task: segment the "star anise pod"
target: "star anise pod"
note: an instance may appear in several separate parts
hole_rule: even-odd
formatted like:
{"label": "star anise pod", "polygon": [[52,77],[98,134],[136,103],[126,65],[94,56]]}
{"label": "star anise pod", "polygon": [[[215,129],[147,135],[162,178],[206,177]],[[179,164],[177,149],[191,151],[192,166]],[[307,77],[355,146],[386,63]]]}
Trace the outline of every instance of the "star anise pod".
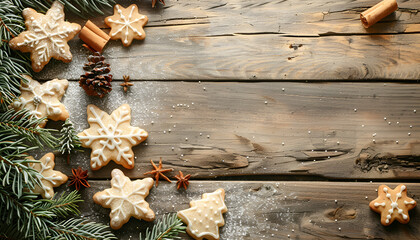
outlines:
{"label": "star anise pod", "polygon": [[122,86],[123,86],[124,92],[127,92],[128,88],[129,87],[134,85],[132,84],[134,83],[130,82],[130,77],[126,75],[123,75],[124,83],[119,84]]}
{"label": "star anise pod", "polygon": [[[154,8],[157,2],[157,0],[152,0],[152,8]],[[159,0],[159,2],[161,2],[164,6],[165,4],[164,0]]]}
{"label": "star anise pod", "polygon": [[163,174],[163,173],[173,171],[173,169],[162,169],[162,158],[160,158],[159,166],[157,167],[151,159],[150,161],[151,163],[154,169],[154,170],[144,173],[146,176],[146,174],[150,174],[154,175],[156,182],[156,187],[157,187],[159,182],[159,178],[160,176],[162,177],[169,182],[172,182],[168,177]]}
{"label": "star anise pod", "polygon": [[77,190],[80,190],[82,186],[88,188],[90,187],[90,185],[87,180],[88,174],[88,170],[83,171],[81,167],[79,165],[78,169],[72,169],[72,172],[73,176],[69,176],[69,181],[70,179],[69,186],[70,186],[74,185]]}
{"label": "star anise pod", "polygon": [[186,188],[184,189],[186,190],[189,184],[189,180],[191,176],[190,174],[189,174],[185,176],[183,174],[181,171],[179,171],[179,175],[174,175],[176,176],[174,177],[178,179],[177,184],[178,184],[177,189],[178,190],[182,187]]}

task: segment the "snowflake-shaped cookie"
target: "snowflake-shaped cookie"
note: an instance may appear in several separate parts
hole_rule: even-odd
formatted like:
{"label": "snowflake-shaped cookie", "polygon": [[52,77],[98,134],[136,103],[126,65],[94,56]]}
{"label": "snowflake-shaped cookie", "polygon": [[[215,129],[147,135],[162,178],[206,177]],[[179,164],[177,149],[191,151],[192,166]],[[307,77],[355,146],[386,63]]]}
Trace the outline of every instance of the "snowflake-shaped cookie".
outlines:
{"label": "snowflake-shaped cookie", "polygon": [[379,186],[378,191],[378,198],[370,202],[369,206],[372,210],[381,214],[381,223],[386,226],[390,225],[394,220],[404,224],[408,223],[410,219],[408,213],[409,210],[413,209],[416,205],[416,201],[412,199],[407,196],[407,190],[406,186],[401,184],[397,186],[394,190],[390,189],[388,186],[384,185]]}
{"label": "snowflake-shaped cookie", "polygon": [[22,12],[27,30],[21,33],[9,42],[11,48],[17,50],[24,52],[31,52],[32,67],[35,72],[41,71],[46,64],[53,58],[65,62],[69,62],[73,59],[67,42],[75,36],[81,29],[80,25],[64,21],[64,7],[60,2],[55,1],[45,15],[37,12],[33,9],[29,8],[25,8]]}
{"label": "snowflake-shaped cookie", "polygon": [[220,236],[219,235],[219,227],[223,226],[224,222],[223,213],[227,212],[227,208],[224,202],[225,193],[224,189],[219,189],[212,193],[207,193],[203,194],[202,199],[200,200],[190,202],[190,208],[185,210],[179,211],[177,215],[187,226],[187,231],[189,235],[198,240],[206,239],[211,240],[218,240]]}
{"label": "snowflake-shaped cookie", "polygon": [[111,28],[110,35],[111,39],[121,39],[123,45],[127,47],[131,44],[133,39],[143,40],[146,36],[143,27],[148,23],[148,17],[139,13],[137,5],[133,4],[126,8],[121,7],[121,5],[117,4],[114,7],[114,15],[105,18],[105,23]]}
{"label": "snowflake-shaped cookie", "polygon": [[[68,86],[68,81],[64,79],[62,80],[55,79],[47,82],[41,85],[38,81],[34,80],[28,76],[23,76],[27,79],[27,83],[22,82],[20,90],[21,94],[19,98],[12,103],[12,107],[16,110],[27,109],[31,112],[34,117],[39,118],[47,117],[49,119],[56,121],[60,120],[64,121],[69,117],[69,113],[65,107],[60,101],[66,90]],[[39,124],[40,127],[44,127],[47,121],[47,119]]]}
{"label": "snowflake-shaped cookie", "polygon": [[112,178],[111,183],[111,188],[105,190],[101,192],[96,193],[93,197],[94,202],[105,208],[111,208],[110,217],[110,224],[111,228],[116,230],[121,228],[126,222],[128,222],[131,216],[148,221],[153,221],[155,217],[154,212],[150,209],[149,205],[145,200],[149,193],[149,191],[153,186],[154,182],[152,178],[147,178],[140,180],[131,181],[128,177],[126,177],[122,171],[118,169],[114,169],[111,173]]}
{"label": "snowflake-shaped cookie", "polygon": [[[29,163],[29,166],[33,168],[39,172],[41,176],[38,177],[42,184],[42,186],[36,185],[32,192],[36,193],[40,193],[43,198],[51,199],[54,195],[53,187],[57,187],[68,181],[68,177],[62,173],[58,171],[53,170],[55,164],[54,159],[55,157],[53,153],[48,153],[43,156],[39,161],[39,163]],[[34,160],[30,155],[27,159]]]}
{"label": "snowflake-shaped cookie", "polygon": [[136,145],[144,141],[148,137],[148,133],[144,130],[137,127],[130,126],[131,116],[131,110],[129,104],[123,104],[109,115],[94,105],[88,105],[87,111],[90,128],[77,135],[82,143],[83,147],[88,147],[92,149],[91,158],[91,168],[95,170],[99,169],[112,160],[128,169],[134,168],[134,154],[131,148]]}

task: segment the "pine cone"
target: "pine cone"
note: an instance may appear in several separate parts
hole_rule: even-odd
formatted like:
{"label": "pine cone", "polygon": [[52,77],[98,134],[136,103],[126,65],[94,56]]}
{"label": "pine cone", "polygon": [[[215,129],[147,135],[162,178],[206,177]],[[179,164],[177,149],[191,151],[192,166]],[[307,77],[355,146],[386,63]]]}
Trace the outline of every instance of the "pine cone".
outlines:
{"label": "pine cone", "polygon": [[93,96],[98,96],[101,98],[103,97],[113,89],[111,83],[112,79],[112,75],[107,73],[111,72],[110,71],[109,63],[105,63],[105,58],[99,52],[95,52],[94,54],[89,56],[88,59],[89,62],[85,64],[83,68],[86,72],[85,74],[80,76],[79,84],[85,91],[88,95]]}

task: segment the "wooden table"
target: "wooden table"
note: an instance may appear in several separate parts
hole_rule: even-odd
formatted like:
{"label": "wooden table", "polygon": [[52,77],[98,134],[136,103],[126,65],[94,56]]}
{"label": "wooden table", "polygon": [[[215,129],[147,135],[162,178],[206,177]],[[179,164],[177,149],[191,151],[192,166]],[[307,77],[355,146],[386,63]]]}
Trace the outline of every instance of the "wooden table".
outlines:
{"label": "wooden table", "polygon": [[[379,214],[369,210],[368,203],[377,196],[375,189],[384,182],[393,188],[400,183],[406,184],[411,197],[420,202],[420,62],[420,1],[399,1],[399,10],[367,30],[363,28],[359,18],[360,12],[375,4],[376,0],[341,0],[333,1],[311,0],[265,1],[257,0],[195,0],[183,1],[167,0],[166,5],[151,9],[149,0],[138,3],[141,12],[149,17],[146,41],[136,41],[127,49],[118,41],[110,41],[104,52],[114,74],[113,91],[103,99],[88,97],[77,82],[88,53],[77,38],[69,42],[75,59],[69,64],[53,61],[36,78],[42,81],[57,77],[71,80],[64,101],[79,132],[87,128],[86,107],[90,102],[110,113],[124,102],[132,106],[132,125],[146,129],[150,135],[147,141],[133,149],[136,157],[134,169],[128,170],[112,163],[98,171],[89,172],[91,188],[80,191],[85,201],[81,206],[83,216],[107,224],[109,210],[93,203],[92,195],[110,186],[110,171],[117,167],[132,179],[143,178],[143,173],[151,170],[150,159],[157,161],[162,157],[164,166],[176,169],[170,174],[172,178],[180,170],[193,176],[188,191],[177,191],[174,183],[163,182],[152,190],[147,200],[158,216],[187,208],[190,201],[202,198],[201,194],[222,187],[226,190],[226,204],[229,210],[225,215],[226,225],[221,228],[221,239],[399,239],[420,239],[420,207],[410,210],[411,222],[407,225],[395,223],[388,227],[381,226]],[[64,157],[58,156],[56,168],[70,175],[71,167],[89,168],[90,149],[75,155],[68,166]],[[138,239],[139,233],[152,224],[132,218],[122,229],[114,232],[121,239]],[[123,75],[130,75],[135,85],[125,94],[119,85]],[[105,29],[102,15],[90,19]],[[84,24],[85,20],[69,15],[69,20]],[[50,121],[48,127],[61,126]],[[131,1],[123,1],[122,6],[128,6]]]}

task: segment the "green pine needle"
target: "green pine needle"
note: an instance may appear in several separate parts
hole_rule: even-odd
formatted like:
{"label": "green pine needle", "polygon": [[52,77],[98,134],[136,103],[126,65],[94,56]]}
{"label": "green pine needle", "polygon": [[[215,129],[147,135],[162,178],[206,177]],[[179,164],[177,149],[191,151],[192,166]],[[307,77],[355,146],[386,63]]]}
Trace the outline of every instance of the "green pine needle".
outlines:
{"label": "green pine needle", "polygon": [[58,145],[54,146],[62,154],[70,154],[73,150],[82,151],[81,144],[81,143],[77,135],[73,125],[69,118],[67,119],[63,125],[61,131],[60,129],[60,134],[61,136],[58,141]]}
{"label": "green pine needle", "polygon": [[[77,205],[81,200],[80,195],[75,192],[64,194],[51,200],[39,199],[39,195],[27,192],[26,189],[31,189],[40,184],[40,174],[29,166],[29,162],[39,162],[27,159],[27,152],[44,146],[55,147],[58,140],[52,134],[55,130],[38,128],[39,123],[44,119],[35,119],[26,111],[16,111],[8,109],[10,105],[20,94],[21,82],[25,81],[23,75],[31,75],[32,72],[29,55],[10,49],[8,42],[13,37],[25,30],[25,24],[21,13],[24,8],[31,7],[40,12],[46,12],[52,4],[53,0],[0,0],[0,223],[0,239],[85,239],[117,239],[106,226],[85,220],[71,218],[66,220],[69,216],[80,214]],[[103,14],[104,10],[112,9],[115,0],[58,0],[64,4],[66,10],[85,17],[95,14]],[[68,127],[67,130],[63,130],[67,139],[62,146],[69,152],[80,145],[72,127]]]}
{"label": "green pine needle", "polygon": [[16,134],[20,139],[24,139],[34,145],[42,147],[45,145],[49,147],[54,147],[58,139],[51,134],[57,130],[40,128],[37,126],[46,118],[38,118],[34,117],[29,111],[25,110],[16,111],[11,109],[1,114],[0,115],[0,134]]}
{"label": "green pine needle", "polygon": [[185,233],[186,226],[183,226],[183,222],[177,217],[176,213],[171,213],[173,214],[167,214],[165,215],[160,219],[158,221],[153,227],[150,231],[148,227],[146,230],[146,234],[145,238],[142,238],[142,234],[140,232],[140,240],[166,240],[179,239],[181,238],[177,235],[180,233]]}
{"label": "green pine needle", "polygon": [[97,223],[88,221],[82,219],[78,219],[70,218],[70,219],[58,222],[54,224],[51,228],[50,235],[48,239],[55,240],[84,240],[91,239],[102,240],[106,240],[117,239],[114,234],[110,231],[108,227],[102,224]]}

